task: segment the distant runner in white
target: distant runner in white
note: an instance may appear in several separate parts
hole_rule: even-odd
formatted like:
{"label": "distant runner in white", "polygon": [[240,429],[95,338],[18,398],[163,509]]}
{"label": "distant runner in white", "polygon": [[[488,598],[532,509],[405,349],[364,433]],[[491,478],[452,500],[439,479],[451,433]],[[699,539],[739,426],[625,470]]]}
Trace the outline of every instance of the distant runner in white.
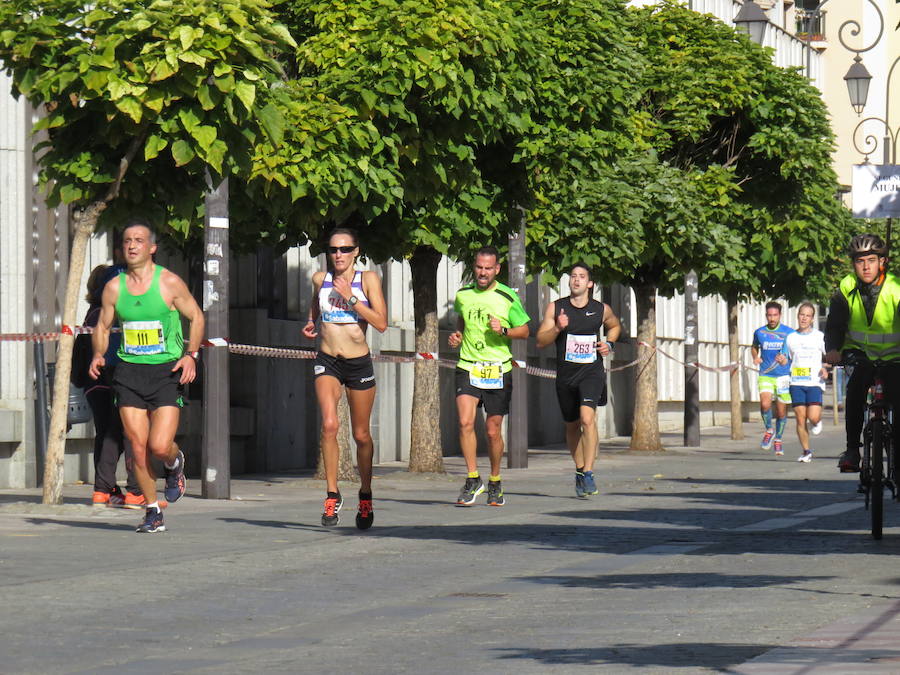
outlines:
{"label": "distant runner in white", "polygon": [[798,438],[803,451],[797,461],[809,463],[814,455],[809,446],[809,434],[806,427],[807,419],[812,426],[810,430],[813,435],[818,435],[822,428],[821,414],[827,367],[823,362],[825,351],[823,333],[812,327],[816,308],[809,302],[804,302],[799,308],[797,330],[786,337],[782,351],[775,359],[782,364],[791,363],[790,382],[790,390],[792,406],[795,414]]}

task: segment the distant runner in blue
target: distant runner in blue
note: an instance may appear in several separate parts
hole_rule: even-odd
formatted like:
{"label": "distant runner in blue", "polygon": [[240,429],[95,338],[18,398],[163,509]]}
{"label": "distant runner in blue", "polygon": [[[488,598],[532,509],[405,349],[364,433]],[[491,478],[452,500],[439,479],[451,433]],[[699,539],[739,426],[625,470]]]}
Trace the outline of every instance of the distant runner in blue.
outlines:
{"label": "distant runner in blue", "polygon": [[[783,365],[776,362],[775,358],[781,352],[786,337],[795,330],[781,323],[782,307],[779,302],[768,302],[765,307],[767,323],[754,332],[751,350],[754,362],[759,368],[758,386],[760,398],[760,408],[765,431],[761,444],[761,449],[770,450],[774,446],[775,455],[783,455],[782,439],[787,419],[787,404],[791,402],[790,391],[790,363]],[[775,424],[773,425],[772,404],[775,400]]]}

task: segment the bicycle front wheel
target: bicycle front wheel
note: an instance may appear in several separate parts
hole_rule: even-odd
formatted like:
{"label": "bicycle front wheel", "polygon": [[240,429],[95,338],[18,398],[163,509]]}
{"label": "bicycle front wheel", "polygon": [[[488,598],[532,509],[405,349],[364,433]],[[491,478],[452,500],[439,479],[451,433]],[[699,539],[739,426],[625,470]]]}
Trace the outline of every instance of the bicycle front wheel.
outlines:
{"label": "bicycle front wheel", "polygon": [[884,464],[884,444],[885,438],[883,425],[880,420],[873,420],[871,447],[871,471],[870,494],[871,532],[873,538],[879,541],[882,537],[883,525]]}

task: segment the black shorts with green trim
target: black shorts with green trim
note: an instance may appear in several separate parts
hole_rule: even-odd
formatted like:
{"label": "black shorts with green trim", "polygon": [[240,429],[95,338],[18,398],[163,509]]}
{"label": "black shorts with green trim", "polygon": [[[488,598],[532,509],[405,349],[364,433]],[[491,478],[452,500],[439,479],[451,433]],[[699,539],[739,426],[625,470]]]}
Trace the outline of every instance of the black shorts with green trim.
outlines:
{"label": "black shorts with green trim", "polygon": [[159,364],[138,364],[122,361],[117,364],[113,376],[113,388],[117,407],[131,407],[149,410],[154,410],[161,407],[172,406],[180,408],[184,406],[183,387],[180,383],[181,371],[171,371],[176,361]]}

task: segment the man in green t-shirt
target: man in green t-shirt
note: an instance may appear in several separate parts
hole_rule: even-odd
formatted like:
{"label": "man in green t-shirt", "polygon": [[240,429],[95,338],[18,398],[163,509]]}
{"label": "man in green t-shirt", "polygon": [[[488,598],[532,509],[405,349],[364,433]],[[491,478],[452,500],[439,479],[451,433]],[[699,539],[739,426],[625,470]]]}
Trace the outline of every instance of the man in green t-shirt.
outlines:
{"label": "man in green t-shirt", "polygon": [[512,339],[527,339],[529,335],[528,316],[514,290],[496,281],[500,268],[497,249],[489,245],[477,251],[473,270],[475,283],[461,288],[455,297],[454,310],[459,316],[457,330],[449,336],[448,343],[453,348],[460,347],[460,356],[456,369],[456,397],[461,448],[466,462],[468,475],[457,501],[457,506],[470,506],[485,489],[477,468],[475,422],[477,408],[483,405],[486,415],[486,428],[491,469],[488,487],[487,505],[504,506],[505,500],[501,484],[500,467],[504,446],[501,430],[503,418],[508,412],[512,389],[512,358],[510,343]]}

